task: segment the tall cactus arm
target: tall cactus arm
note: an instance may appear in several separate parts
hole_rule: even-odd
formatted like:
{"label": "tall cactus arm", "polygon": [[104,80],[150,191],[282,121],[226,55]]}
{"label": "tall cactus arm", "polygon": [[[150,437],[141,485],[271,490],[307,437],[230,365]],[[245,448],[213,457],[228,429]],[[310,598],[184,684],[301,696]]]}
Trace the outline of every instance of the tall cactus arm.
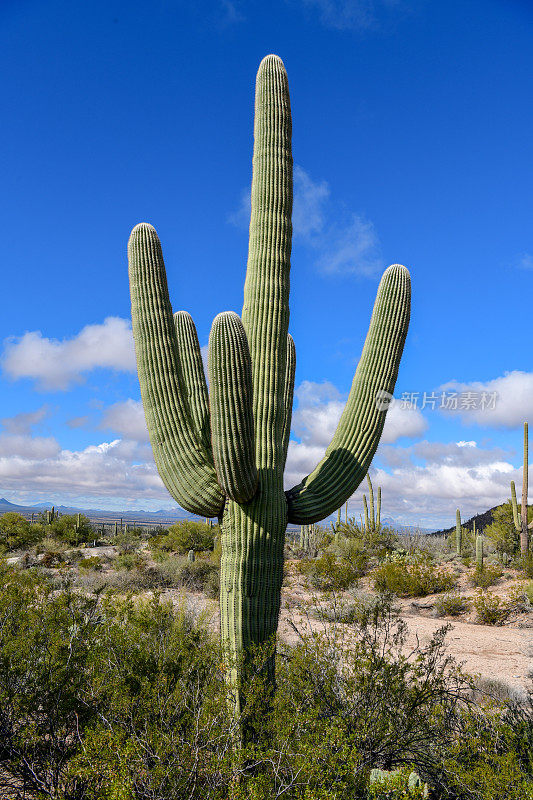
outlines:
{"label": "tall cactus arm", "polygon": [[282,439],[283,449],[283,464],[285,464],[289,442],[291,425],[296,363],[296,354],[294,342],[290,333],[287,338],[287,352],[284,391],[284,415]]}
{"label": "tall cactus arm", "polygon": [[368,507],[366,495],[363,494],[364,513],[365,519],[365,530],[368,534],[370,531],[370,525]]}
{"label": "tall cactus arm", "polygon": [[133,229],[128,245],[130,288],[132,308],[132,324],[143,405],[155,460],[160,476],[172,496],[186,510],[202,516],[216,516],[223,506],[224,496],[217,482],[215,470],[205,449],[198,440],[188,405],[178,355],[176,336],[161,247],[155,228],[142,222]]}
{"label": "tall cactus arm", "polygon": [[376,524],[376,528],[378,532],[381,527],[381,486],[378,486],[377,495],[377,503]]}
{"label": "tall cactus arm", "polygon": [[196,327],[190,314],[184,311],[180,311],[174,314],[174,321],[177,339],[178,356],[188,403],[193,424],[199,440],[210,455],[211,448],[208,392]]}
{"label": "tall cactus arm", "polygon": [[254,495],[257,487],[258,477],[255,461],[255,445],[252,403],[252,380],[250,355],[245,331],[239,316],[232,312],[225,312],[215,317],[209,338],[208,369],[211,393],[211,436],[215,466],[219,483],[229,497],[239,503],[247,503]]}
{"label": "tall cactus arm", "polygon": [[355,374],[349,397],[336,431],[323,459],[309,476],[287,492],[289,522],[298,524],[318,521],[329,515],[353,493],[367,472],[381,437],[386,414],[386,404],[379,401],[393,393],[409,323],[410,311],[410,278],[408,270],[400,265],[392,265],[385,272],[381,280],[367,336],[360,361]]}
{"label": "tall cactus arm", "polygon": [[514,481],[511,481],[511,500],[513,515],[513,521],[517,532],[521,532],[521,527],[517,504],[516,489]]}
{"label": "tall cactus arm", "polygon": [[291,140],[292,128],[287,74],[281,59],[273,54],[262,59],[257,75],[255,109],[253,169],[249,249],[242,318],[249,342],[253,372],[253,395],[257,466],[264,476],[271,475],[277,485],[282,479],[284,456],[282,434],[286,415],[284,404],[289,314],[289,282],[292,229],[292,163]]}

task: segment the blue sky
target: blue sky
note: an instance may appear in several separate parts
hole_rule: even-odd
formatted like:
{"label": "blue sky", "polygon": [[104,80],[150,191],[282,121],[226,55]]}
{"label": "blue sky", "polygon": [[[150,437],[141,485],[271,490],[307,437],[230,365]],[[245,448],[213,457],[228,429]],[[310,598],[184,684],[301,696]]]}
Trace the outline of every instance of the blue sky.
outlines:
{"label": "blue sky", "polygon": [[[3,160],[1,202],[4,301],[0,318],[1,369],[0,493],[14,501],[76,502],[95,507],[161,508],[174,505],[156,475],[146,438],[131,345],[126,245],[130,230],[139,220],[154,223],[162,239],[173,305],[193,313],[202,345],[206,343],[212,319],[221,309],[241,310],[247,243],[247,193],[251,182],[254,74],[263,55],[274,51],[284,59],[290,81],[295,169],[295,227],[291,280],[291,329],[297,345],[297,399],[286,481],[298,481],[319,459],[341,410],[363,342],[381,270],[395,261],[410,267],[413,284],[412,322],[395,395],[447,392],[476,392],[478,407],[458,413],[395,407],[373,466],[388,516],[425,527],[452,523],[457,505],[468,515],[506,499],[511,478],[520,479],[522,422],[533,417],[533,364],[530,325],[533,292],[532,183],[533,6],[514,0],[433,3],[428,0],[283,0],[115,1],[5,0],[0,6],[0,69],[4,76],[0,144]],[[498,396],[494,409],[480,409],[481,393]],[[349,508],[358,515],[361,503],[357,492]]]}

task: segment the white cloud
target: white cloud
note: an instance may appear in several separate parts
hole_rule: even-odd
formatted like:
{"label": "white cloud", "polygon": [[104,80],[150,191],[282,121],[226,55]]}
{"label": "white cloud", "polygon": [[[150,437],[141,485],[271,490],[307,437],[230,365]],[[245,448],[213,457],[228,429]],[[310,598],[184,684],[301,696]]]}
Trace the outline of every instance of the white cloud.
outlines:
{"label": "white cloud", "polygon": [[318,10],[320,21],[327,27],[339,30],[365,30],[373,27],[377,24],[379,12],[400,5],[400,0],[303,0],[305,6]]}
{"label": "white cloud", "polygon": [[11,417],[2,418],[0,421],[9,434],[28,434],[32,428],[44,420],[50,414],[48,406],[44,405],[32,412],[22,412]]}
{"label": "white cloud", "polygon": [[[313,250],[317,267],[323,272],[329,274],[355,274],[365,276],[372,276],[382,271],[384,267],[379,240],[373,224],[360,213],[348,213],[331,200],[329,187],[326,181],[316,181],[299,165],[294,165],[293,234],[294,241]],[[251,189],[249,187],[243,191],[238,209],[227,217],[229,222],[243,229],[247,229],[250,221]]]}
{"label": "white cloud", "polygon": [[[335,386],[329,382],[318,383],[304,380],[295,391],[297,406],[292,417],[292,431],[301,441],[290,440],[284,480],[287,488],[299,483],[305,475],[309,474],[321,459],[334,434],[345,405],[345,400]],[[418,409],[403,408],[393,403],[388,412],[381,441],[385,444],[390,444],[402,437],[415,438],[423,433],[427,427],[427,422]]]}
{"label": "white cloud", "polygon": [[404,407],[394,402],[388,410],[381,439],[381,443],[386,444],[390,444],[403,437],[411,438],[415,438],[422,435],[429,426],[426,419],[419,409],[412,407]]}
{"label": "white cloud", "polygon": [[115,317],[109,317],[101,324],[87,325],[72,339],[57,340],[44,337],[40,331],[26,332],[22,337],[12,337],[5,342],[2,364],[5,372],[12,379],[28,378],[36,380],[39,390],[67,390],[73,384],[82,382],[84,374],[98,368],[107,368],[120,371],[135,372],[135,358],[132,334],[129,321]]}
{"label": "white cloud", "polygon": [[500,377],[484,382],[463,383],[456,381],[449,382],[440,387],[443,392],[471,393],[475,398],[475,406],[469,409],[461,408],[461,397],[458,398],[459,409],[455,410],[446,410],[444,413],[461,417],[464,423],[496,427],[513,428],[521,425],[526,421],[533,420],[533,373],[518,371],[512,371]]}
{"label": "white cloud", "polygon": [[173,504],[157,473],[149,447],[130,441],[118,439],[89,446],[79,451],[63,450],[55,440],[26,437],[0,437],[0,485],[4,493],[14,492],[19,497],[30,497],[59,498],[73,501],[77,498],[95,498],[112,501],[122,498],[126,504],[145,499],[155,499],[160,503]]}
{"label": "white cloud", "polygon": [[99,427],[103,429],[109,429],[123,437],[138,442],[147,442],[149,439],[142,402],[131,399],[114,404],[108,407],[105,412],[101,423]]}

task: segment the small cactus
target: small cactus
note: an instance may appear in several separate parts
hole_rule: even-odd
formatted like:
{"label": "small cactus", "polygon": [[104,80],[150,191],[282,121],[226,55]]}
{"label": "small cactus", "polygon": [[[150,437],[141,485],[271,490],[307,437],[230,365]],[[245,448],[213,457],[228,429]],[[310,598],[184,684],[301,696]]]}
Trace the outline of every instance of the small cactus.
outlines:
{"label": "small cactus", "polygon": [[190,563],[194,563],[195,561],[195,551],[193,550],[189,550],[188,555],[188,560]]}
{"label": "small cactus", "polygon": [[475,536],[476,565],[478,570],[482,570],[484,562],[484,546],[483,536],[479,534]]}

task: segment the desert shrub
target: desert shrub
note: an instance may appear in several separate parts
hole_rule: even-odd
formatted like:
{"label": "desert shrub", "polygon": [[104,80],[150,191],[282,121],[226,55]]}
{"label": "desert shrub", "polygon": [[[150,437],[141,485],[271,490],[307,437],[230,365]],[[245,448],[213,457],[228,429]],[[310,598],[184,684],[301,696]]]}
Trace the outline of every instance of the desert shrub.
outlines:
{"label": "desert shrub", "polygon": [[42,525],[36,524],[31,524],[20,514],[13,512],[7,512],[0,516],[0,553],[23,549],[31,547],[42,539],[44,535],[44,530]]}
{"label": "desert shrub", "polygon": [[[493,519],[492,524],[486,527],[483,532],[492,544],[496,552],[502,557],[503,555],[512,556],[519,550],[519,544],[520,534],[517,532],[514,524],[512,506],[510,500],[494,510],[492,515]],[[528,520],[533,519],[533,507],[528,507]]]}
{"label": "desert shrub", "polygon": [[359,577],[360,573],[356,566],[346,559],[337,560],[332,552],[326,552],[317,559],[301,560],[298,565],[298,569],[306,578],[310,585],[317,589],[324,591],[340,591],[356,584]]}
{"label": "desert shrub", "polygon": [[173,552],[183,554],[193,550],[197,552],[213,549],[215,535],[218,530],[218,526],[211,526],[207,524],[185,520],[168,528],[168,532],[163,535],[153,537],[150,541],[150,547],[154,550],[160,550],[166,552]]}
{"label": "desert shrub", "polygon": [[406,558],[386,560],[375,569],[373,573],[374,588],[380,592],[389,592],[402,597],[421,597],[431,594],[444,592],[454,588],[456,581],[455,577],[448,570],[435,566],[431,562],[422,560],[413,562]]}
{"label": "desert shrub", "polygon": [[435,605],[435,609],[438,616],[458,616],[466,612],[470,609],[470,600],[465,596],[455,591],[453,592],[448,592],[436,600]]}
{"label": "desert shrub", "polygon": [[118,570],[122,569],[129,570],[138,569],[136,570],[142,571],[146,565],[146,559],[138,553],[127,551],[119,554],[113,562],[113,567]]}
{"label": "desert shrub", "polygon": [[524,571],[525,577],[532,579],[533,577],[533,553],[530,552],[520,557],[518,567]]}
{"label": "desert shrub", "polygon": [[102,562],[100,558],[96,556],[91,556],[89,557],[83,558],[78,561],[78,567],[83,570],[92,571],[98,571],[102,569]]}
{"label": "desert shrub", "polygon": [[319,603],[314,612],[314,616],[321,620],[333,623],[363,625],[378,612],[383,606],[384,602],[392,604],[392,598],[386,596],[376,595],[360,591],[356,591],[352,599],[348,600],[336,597],[326,603]]}
{"label": "desert shrub", "polygon": [[494,594],[480,589],[473,603],[478,623],[488,625],[503,625],[511,615],[515,609],[515,603],[506,601]]}
{"label": "desert shrub", "polygon": [[39,574],[12,570],[0,564],[0,792],[10,797],[15,778],[24,784],[25,795],[56,800],[148,800],[265,800],[278,797],[295,800],[365,800],[373,789],[368,777],[372,769],[418,773],[435,798],[462,800],[531,800],[533,713],[528,705],[485,708],[472,700],[472,684],[445,654],[445,627],[426,646],[416,644],[410,658],[405,654],[406,628],[392,610],[389,598],[381,598],[350,632],[350,648],[345,648],[336,627],[320,634],[300,630],[297,645],[282,645],[277,660],[277,692],[269,707],[260,702],[262,651],[257,652],[246,693],[246,706],[257,735],[235,759],[232,750],[237,725],[229,710],[221,648],[203,624],[154,596],[150,601],[77,595],[67,583],[59,593]]}
{"label": "desert shrub", "polygon": [[407,800],[425,800],[429,795],[428,786],[420,778],[417,773],[410,770],[408,766],[404,768],[392,771],[373,769],[370,774],[369,785],[367,795],[368,800],[402,800],[404,797]]}
{"label": "desert shrub", "polygon": [[45,526],[47,536],[68,545],[75,545],[92,540],[95,534],[89,518],[84,515],[80,514],[80,524],[77,528],[77,515],[69,515],[65,514],[54,519],[51,524]]}
{"label": "desert shrub", "polygon": [[120,530],[114,539],[114,543],[117,547],[119,554],[125,554],[133,552],[138,548],[142,539],[141,532],[137,529]]}
{"label": "desert shrub", "polygon": [[350,538],[346,538],[341,536],[337,540],[333,540],[327,549],[334,554],[339,559],[346,561],[352,565],[358,573],[358,577],[362,577],[368,571],[370,559],[360,539]]}
{"label": "desert shrub", "polygon": [[476,567],[473,573],[470,577],[470,581],[473,586],[485,589],[494,584],[502,577],[503,573],[501,569],[496,565],[485,564],[482,568]]}
{"label": "desert shrub", "polygon": [[369,556],[380,557],[393,550],[398,540],[398,535],[394,530],[386,526],[382,526],[377,530],[367,530],[356,523],[353,517],[347,523],[342,521],[338,531],[342,537],[357,541],[361,550],[365,552]]}

